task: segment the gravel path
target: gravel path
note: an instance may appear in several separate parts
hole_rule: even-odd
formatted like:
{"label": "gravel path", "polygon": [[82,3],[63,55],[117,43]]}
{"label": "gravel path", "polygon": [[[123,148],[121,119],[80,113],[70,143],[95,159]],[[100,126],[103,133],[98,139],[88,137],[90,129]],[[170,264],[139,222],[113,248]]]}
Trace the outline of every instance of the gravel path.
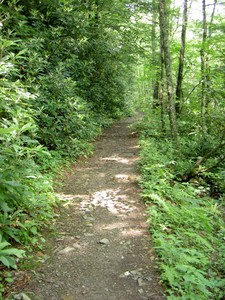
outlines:
{"label": "gravel path", "polygon": [[32,277],[24,292],[31,292],[35,295],[34,299],[43,300],[134,300],[142,299],[157,300],[164,300],[163,289],[159,282],[159,278],[155,262],[154,252],[151,247],[151,243],[145,216],[145,207],[139,195],[137,163],[138,159],[138,139],[129,132],[128,126],[134,122],[134,118],[128,118],[114,124],[111,128],[107,129],[104,133],[95,143],[95,151],[92,157],[78,161],[69,173],[65,174],[59,196],[63,204],[56,225],[56,235],[48,238],[48,249],[45,250],[49,257],[40,267]]}

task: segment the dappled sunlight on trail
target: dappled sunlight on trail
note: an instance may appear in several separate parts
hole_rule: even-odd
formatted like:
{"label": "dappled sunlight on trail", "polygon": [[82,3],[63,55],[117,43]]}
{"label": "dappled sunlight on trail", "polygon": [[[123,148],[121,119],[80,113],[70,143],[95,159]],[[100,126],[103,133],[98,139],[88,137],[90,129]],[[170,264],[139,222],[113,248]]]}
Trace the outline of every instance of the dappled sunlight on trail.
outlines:
{"label": "dappled sunlight on trail", "polygon": [[[133,211],[137,208],[134,206],[132,206],[132,201],[126,193],[126,188],[125,191],[122,187],[118,187],[120,188],[100,190],[89,194],[83,195],[77,194],[73,194],[67,195],[69,194],[58,193],[57,195],[59,199],[64,207],[72,205],[75,206],[79,206],[79,210],[84,210],[91,206],[95,207],[99,207],[106,208],[110,212],[114,214],[124,213]],[[128,181],[126,176],[122,175],[117,175],[124,183],[124,177],[126,183]]]}
{"label": "dappled sunlight on trail", "polygon": [[[63,185],[57,195],[62,205],[61,216],[56,225],[58,229],[58,235],[49,267],[42,274],[43,280],[38,286],[35,282],[35,288],[47,299],[62,300],[66,299],[77,300],[143,300],[148,299],[163,300],[162,291],[157,273],[149,256],[149,240],[148,227],[145,217],[145,207],[140,198],[138,183],[139,177],[136,170],[138,159],[138,152],[137,139],[129,136],[129,132],[126,127],[132,119],[128,119],[123,122],[119,122],[105,132],[102,137],[95,144],[95,154],[87,159],[82,159],[75,164],[74,169],[64,176]],[[59,274],[63,275],[62,279]]]}
{"label": "dappled sunlight on trail", "polygon": [[105,190],[97,192],[92,195],[91,202],[94,206],[99,206],[107,208],[111,213],[113,213],[117,214],[122,211],[126,211],[127,212],[132,210],[127,204],[122,201],[128,197],[125,195],[121,195],[121,189],[117,189],[113,190],[111,189],[107,189],[109,190]]}
{"label": "dappled sunlight on trail", "polygon": [[131,164],[132,162],[128,159],[120,157],[110,156],[112,157],[106,157],[99,159],[102,161],[114,161],[120,163],[127,164]]}

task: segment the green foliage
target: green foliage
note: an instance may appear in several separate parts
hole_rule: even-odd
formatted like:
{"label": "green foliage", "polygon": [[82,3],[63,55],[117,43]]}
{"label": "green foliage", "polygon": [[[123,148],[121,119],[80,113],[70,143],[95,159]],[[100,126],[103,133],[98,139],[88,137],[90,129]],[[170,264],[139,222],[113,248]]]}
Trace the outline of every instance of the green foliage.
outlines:
{"label": "green foliage", "polygon": [[6,273],[8,268],[15,268],[15,257],[22,256],[22,249],[31,250],[33,246],[40,247],[41,231],[54,215],[54,206],[57,202],[52,185],[52,173],[56,172],[72,158],[91,154],[93,149],[90,143],[101,132],[102,128],[111,124],[112,120],[120,117],[129,110],[126,101],[128,97],[128,85],[132,72],[132,61],[128,44],[129,35],[123,26],[129,24],[130,11],[123,2],[99,1],[87,7],[82,1],[34,0],[2,0],[0,7],[0,194],[0,233],[1,237],[0,262],[5,268],[0,279],[0,290],[3,292],[6,281],[10,279]]}
{"label": "green foliage", "polygon": [[[35,236],[34,228],[38,226],[46,212],[51,210],[50,207],[54,201],[51,195],[51,183],[46,181],[45,177],[39,173],[35,164],[34,160],[45,153],[43,148],[36,139],[36,132],[37,128],[33,116],[34,112],[30,104],[30,100],[36,97],[29,93],[25,87],[20,83],[11,81],[10,77],[17,72],[14,65],[10,63],[8,56],[3,58],[1,66],[2,79],[1,84],[0,97],[2,100],[0,106],[0,114],[1,118],[0,123],[1,127],[0,132],[0,155],[1,167],[0,184],[1,188],[0,197],[0,216],[2,225],[0,231],[6,241],[8,239],[25,244],[32,241],[34,234]],[[36,223],[31,220],[35,216],[41,216],[40,220]],[[10,46],[12,43],[5,43],[5,52],[8,51],[6,45]],[[29,226],[33,222],[33,226]]]}
{"label": "green foliage", "polygon": [[35,113],[31,103],[37,96],[28,91],[28,88],[25,83],[18,79],[20,75],[20,68],[19,63],[24,57],[26,51],[19,50],[19,46],[20,41],[13,38],[5,37],[2,30],[0,33],[1,38],[0,53],[0,131],[0,239],[0,263],[1,267],[0,278],[0,296],[11,279],[7,269],[16,268],[17,258],[23,258],[25,253],[22,249],[29,250],[34,246],[39,248],[39,242],[41,238],[41,231],[46,225],[47,221],[53,217],[53,206],[56,201],[52,188],[52,183],[49,177],[41,173],[36,163],[41,157],[45,156],[48,151],[41,146],[37,139],[37,124],[34,117]]}
{"label": "green foliage", "polygon": [[[8,268],[11,268],[16,269],[17,267],[17,260],[21,258],[25,257],[25,251],[23,250],[12,247],[11,246],[9,242],[5,241],[2,237],[1,232],[0,234],[0,263],[4,266]],[[0,270],[0,296],[2,300],[3,293],[5,289],[5,286],[13,281],[11,277],[11,273],[5,270]]]}
{"label": "green foliage", "polygon": [[76,157],[82,154],[85,149],[87,149],[87,141],[96,136],[99,132],[99,126],[90,110],[84,100],[77,96],[76,95],[76,85],[71,78],[63,78],[61,70],[41,79],[43,87],[42,93],[39,96],[34,102],[34,107],[36,107],[36,117],[39,127],[38,138],[41,144],[46,146],[48,149],[55,150],[55,149],[65,151],[65,153]]}
{"label": "green foliage", "polygon": [[208,195],[207,185],[203,186],[184,182],[176,182],[177,174],[177,165],[184,166],[182,161],[184,157],[174,159],[174,151],[173,146],[169,140],[158,139],[153,137],[149,138],[143,137],[141,144],[141,161],[142,179],[141,184],[149,218],[150,230],[153,236],[155,246],[159,259],[159,264],[161,272],[162,280],[166,285],[169,293],[168,299],[172,300],[179,299],[194,299],[196,298],[204,300],[220,299],[224,293],[224,260],[224,233],[225,225],[221,213],[216,204]]}
{"label": "green foliage", "polygon": [[[139,60],[138,77],[138,99],[145,100],[142,104],[145,115],[142,123],[138,124],[137,129],[142,132],[142,180],[143,194],[148,208],[150,228],[155,240],[157,252],[160,258],[160,265],[163,281],[168,285],[170,295],[167,299],[222,299],[225,293],[224,288],[224,222],[223,218],[225,193],[224,185],[225,179],[224,175],[225,159],[224,153],[225,139],[224,122],[225,118],[224,85],[224,52],[220,50],[224,45],[224,12],[219,9],[219,2],[207,7],[206,19],[207,35],[202,37],[203,24],[201,15],[192,14],[195,6],[189,7],[186,40],[186,45],[180,41],[185,35],[181,33],[182,21],[181,17],[183,6],[171,3],[168,17],[170,22],[169,35],[174,88],[169,93],[176,95],[176,84],[178,80],[178,70],[180,49],[185,47],[184,63],[182,75],[182,85],[181,98],[176,100],[180,107],[177,111],[177,117],[179,136],[176,146],[169,140],[170,132],[168,124],[168,104],[166,90],[165,68],[161,55],[163,51],[160,47],[157,9],[154,13],[154,5],[158,1],[152,1],[152,7],[148,6],[145,17],[151,16],[151,24],[148,24],[148,32],[152,30],[151,41],[144,40],[140,43],[145,50],[146,55]],[[205,58],[201,65],[201,55],[204,51]],[[196,1],[195,5],[201,5],[201,1]],[[201,43],[204,37],[206,42]]]}
{"label": "green foliage", "polygon": [[[94,138],[100,131],[102,124],[101,119],[121,117],[123,111],[127,109],[125,102],[127,90],[127,82],[131,76],[131,70],[128,66],[130,54],[123,43],[124,32],[118,26],[115,30],[114,22],[108,19],[108,10],[112,11],[112,17],[116,18],[117,22],[126,23],[125,18],[129,19],[129,11],[124,5],[115,3],[115,7],[106,1],[99,1],[97,6],[91,4],[89,8],[80,3],[69,1],[63,4],[56,1],[52,2],[46,0],[42,3],[34,2],[28,4],[24,1],[19,1],[19,5],[9,5],[12,13],[8,18],[5,29],[12,30],[12,23],[14,32],[10,32],[10,38],[20,39],[20,45],[13,45],[11,49],[22,54],[16,56],[15,63],[18,70],[11,78],[21,80],[27,84],[30,91],[38,96],[32,101],[32,105],[35,110],[34,114],[37,125],[37,138],[39,142],[50,150],[58,150],[67,155],[74,156],[82,155],[86,149],[90,152],[87,141]],[[117,10],[117,5],[120,6],[121,12]],[[5,7],[6,11],[10,8]],[[20,27],[18,31],[16,26]]]}
{"label": "green foliage", "polygon": [[9,247],[10,245],[11,244],[3,240],[1,234],[0,237],[0,262],[4,265],[9,268],[10,267],[15,269],[16,267],[16,258],[14,257],[21,258],[25,255],[25,251],[21,250],[15,248]]}

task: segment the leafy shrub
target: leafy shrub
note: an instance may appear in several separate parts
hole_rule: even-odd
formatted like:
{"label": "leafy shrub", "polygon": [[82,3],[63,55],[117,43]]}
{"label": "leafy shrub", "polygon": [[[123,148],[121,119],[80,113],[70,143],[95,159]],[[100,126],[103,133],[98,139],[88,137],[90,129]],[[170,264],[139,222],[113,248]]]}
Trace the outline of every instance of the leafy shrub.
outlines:
{"label": "leafy shrub", "polygon": [[[146,202],[150,227],[159,259],[159,264],[161,271],[162,280],[167,286],[170,300],[181,299],[197,299],[207,300],[220,299],[224,293],[224,286],[225,282],[224,277],[224,233],[225,225],[220,212],[217,207],[214,200],[207,196],[204,189],[199,186],[173,181],[176,177],[176,163],[179,164],[179,160],[173,161],[173,148],[169,141],[157,140],[153,138],[146,139],[142,142],[141,161],[142,179],[141,184],[143,191],[143,196]],[[202,189],[204,193],[202,196]]]}
{"label": "leafy shrub", "polygon": [[[0,93],[0,186],[0,223],[1,221],[0,233],[3,239],[4,243],[19,243],[23,245],[37,244],[38,240],[38,228],[42,227],[42,220],[49,218],[52,214],[52,205],[55,201],[52,191],[52,183],[43,175],[38,170],[35,160],[46,152],[36,139],[37,133],[37,126],[33,118],[34,112],[30,104],[31,99],[35,99],[35,95],[30,94],[21,82],[12,80],[17,71],[16,67],[10,60],[11,57],[9,48],[13,43],[3,39],[3,44],[2,49],[6,55],[2,57],[0,68],[0,73],[2,77]],[[13,42],[14,47],[18,42]]]}
{"label": "leafy shrub", "polygon": [[[12,268],[16,269],[17,267],[17,259],[22,258],[25,256],[25,251],[23,250],[11,247],[10,243],[4,241],[0,233],[0,261],[2,265],[8,268]],[[11,273],[5,270],[0,270],[0,297],[2,300],[4,289],[5,291],[5,285],[12,282]]]}
{"label": "leafy shrub", "polygon": [[11,244],[7,242],[2,239],[1,234],[0,237],[0,262],[7,267],[16,268],[16,258],[14,257],[21,258],[24,256],[25,252],[22,250],[17,249],[15,248],[9,247],[10,245]]}
{"label": "leafy shrub", "polygon": [[[19,256],[20,250],[15,248],[25,248],[30,250],[33,245],[38,246],[41,238],[40,231],[54,214],[53,206],[57,200],[54,195],[52,185],[52,175],[48,173],[56,170],[64,162],[75,157],[92,153],[92,147],[89,142],[101,132],[101,128],[111,123],[113,118],[120,117],[125,109],[124,99],[129,73],[124,60],[128,63],[129,57],[125,48],[125,43],[121,48],[123,31],[112,28],[108,19],[108,7],[103,0],[99,8],[105,10],[100,19],[101,24],[94,29],[93,25],[96,19],[93,13],[87,10],[87,6],[82,3],[53,0],[37,1],[1,1],[0,10],[0,138],[0,232],[2,239],[2,247],[7,250],[0,260],[6,267],[15,267],[11,254]],[[115,18],[119,18],[118,11],[114,6],[113,11]],[[0,291],[4,288],[1,283],[5,280],[0,279]],[[89,6],[91,10],[97,7]],[[8,272],[3,271],[2,276]]]}
{"label": "leafy shrub", "polygon": [[76,96],[76,83],[70,78],[65,78],[62,74],[62,70],[58,70],[58,71],[41,79],[43,89],[40,94],[34,102],[33,105],[36,109],[36,119],[39,126],[38,129],[38,138],[41,144],[52,150],[62,150],[72,156],[78,156],[82,154],[85,148],[87,150],[87,141],[94,137],[99,131],[99,127],[93,115],[84,100]]}

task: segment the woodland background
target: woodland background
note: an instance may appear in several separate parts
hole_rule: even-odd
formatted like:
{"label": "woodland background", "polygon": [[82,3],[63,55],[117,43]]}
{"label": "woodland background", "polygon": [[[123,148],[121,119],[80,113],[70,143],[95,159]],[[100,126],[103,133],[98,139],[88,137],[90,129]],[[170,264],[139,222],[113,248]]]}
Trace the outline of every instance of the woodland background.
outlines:
{"label": "woodland background", "polygon": [[16,261],[29,254],[34,247],[41,247],[44,240],[41,233],[51,223],[58,201],[54,193],[53,178],[60,168],[80,156],[90,155],[93,149],[91,143],[101,132],[104,127],[109,125],[116,119],[138,110],[145,116],[131,129],[140,132],[142,181],[140,182],[152,226],[151,231],[154,241],[163,282],[168,292],[168,299],[221,299],[224,295],[225,246],[224,207],[225,181],[225,126],[225,77],[224,2],[215,0],[189,1],[160,1],[56,0],[2,0],[0,4],[0,247],[0,291],[4,295],[8,283],[13,282],[11,270],[16,268]]}

